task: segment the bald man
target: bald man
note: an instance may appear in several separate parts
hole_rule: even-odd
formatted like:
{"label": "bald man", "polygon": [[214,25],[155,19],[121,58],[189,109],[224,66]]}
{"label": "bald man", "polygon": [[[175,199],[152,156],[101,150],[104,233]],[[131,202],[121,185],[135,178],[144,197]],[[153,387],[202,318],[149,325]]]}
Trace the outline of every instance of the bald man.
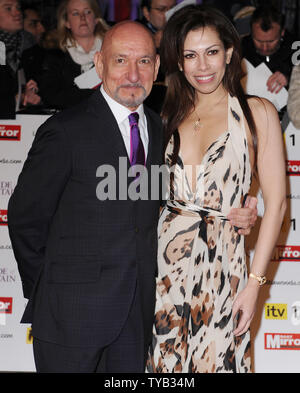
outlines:
{"label": "bald man", "polygon": [[[162,165],[162,130],[159,116],[142,105],[150,92],[158,71],[159,63],[151,33],[139,23],[124,22],[110,29],[104,40],[101,53],[97,53],[95,60],[96,68],[104,84],[88,100],[73,108],[53,116],[39,128],[10,202],[8,210],[10,235],[23,286],[24,296],[29,300],[21,322],[32,323],[33,345],[37,372],[143,372],[145,368],[145,357],[151,337],[154,310],[157,239],[157,225],[160,200],[151,200],[151,187],[149,178],[149,198],[135,200],[123,194],[119,188],[132,164],[131,158],[135,155],[129,117],[133,113],[138,113],[139,149],[143,148],[143,164],[148,171],[152,165]],[[116,190],[115,194],[105,199],[105,190],[101,184],[113,180],[106,186]],[[108,178],[105,168],[114,169],[114,176]],[[134,185],[134,177],[128,177],[128,188]]]}

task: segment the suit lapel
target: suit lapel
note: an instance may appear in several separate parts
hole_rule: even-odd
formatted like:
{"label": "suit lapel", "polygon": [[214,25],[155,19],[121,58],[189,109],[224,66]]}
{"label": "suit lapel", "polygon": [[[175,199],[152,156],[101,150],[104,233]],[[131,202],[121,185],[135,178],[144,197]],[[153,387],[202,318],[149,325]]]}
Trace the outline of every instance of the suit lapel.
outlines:
{"label": "suit lapel", "polygon": [[113,153],[119,157],[127,157],[128,167],[130,164],[129,159],[122,135],[121,134],[117,123],[109,106],[99,90],[97,90],[90,98],[90,102],[88,106],[87,111],[93,114],[99,119],[99,124],[97,121],[97,125],[99,125],[99,132],[100,128],[104,134],[105,132],[105,140],[109,142],[112,147],[113,145]]}
{"label": "suit lapel", "polygon": [[[127,166],[130,167],[130,163],[124,141],[115,118],[106,101],[98,89],[89,99],[90,101],[86,110],[98,118],[97,127],[105,134],[104,137],[105,141],[110,143],[113,148],[113,154],[117,157],[127,157]],[[158,133],[154,131],[155,124],[150,113],[144,105],[144,109],[147,121],[147,128],[149,141],[148,146],[148,152],[146,162],[146,167],[148,171],[151,167],[151,163],[155,162],[156,153],[159,154],[161,141],[158,137]]]}

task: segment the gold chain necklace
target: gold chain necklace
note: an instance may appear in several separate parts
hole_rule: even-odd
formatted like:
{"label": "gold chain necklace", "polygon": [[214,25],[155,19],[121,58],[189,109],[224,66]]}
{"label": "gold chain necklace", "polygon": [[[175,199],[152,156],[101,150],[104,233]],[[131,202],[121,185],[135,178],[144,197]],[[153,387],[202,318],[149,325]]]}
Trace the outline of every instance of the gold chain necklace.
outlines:
{"label": "gold chain necklace", "polygon": [[[193,127],[195,132],[201,131],[199,130],[204,127],[204,125],[201,121],[197,111],[195,107],[195,111],[197,116],[197,120],[194,122]],[[212,108],[215,107],[221,103],[221,102],[227,94],[227,92],[214,106],[210,106],[212,107],[205,113],[209,113]]]}

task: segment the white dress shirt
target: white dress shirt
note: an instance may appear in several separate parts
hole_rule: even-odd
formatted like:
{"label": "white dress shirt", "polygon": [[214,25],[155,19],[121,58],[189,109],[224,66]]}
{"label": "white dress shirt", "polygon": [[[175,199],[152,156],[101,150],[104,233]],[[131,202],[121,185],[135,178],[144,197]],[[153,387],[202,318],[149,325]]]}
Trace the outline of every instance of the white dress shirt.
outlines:
{"label": "white dress shirt", "polygon": [[[127,152],[128,157],[130,157],[130,128],[128,116],[133,112],[131,110],[120,104],[110,97],[104,90],[103,85],[101,85],[100,90],[104,98],[108,104],[116,120],[120,130],[121,135],[122,135]],[[138,124],[140,132],[141,139],[143,144],[146,158],[148,153],[148,144],[149,140],[147,128],[147,122],[142,103],[135,111],[139,114],[139,120]]]}

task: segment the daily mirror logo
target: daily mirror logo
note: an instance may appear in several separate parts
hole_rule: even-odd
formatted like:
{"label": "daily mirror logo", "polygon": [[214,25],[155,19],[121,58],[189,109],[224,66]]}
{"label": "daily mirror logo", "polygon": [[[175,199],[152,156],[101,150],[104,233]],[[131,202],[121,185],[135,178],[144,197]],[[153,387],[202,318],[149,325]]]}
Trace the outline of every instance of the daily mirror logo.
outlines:
{"label": "daily mirror logo", "polygon": [[266,333],[264,334],[265,344],[265,349],[268,350],[300,350],[300,334],[286,333]]}
{"label": "daily mirror logo", "polygon": [[0,125],[0,140],[15,141],[20,141],[21,139],[21,126],[19,125]]}
{"label": "daily mirror logo", "polygon": [[10,297],[0,297],[0,313],[11,314],[12,312],[12,303],[13,299]]}
{"label": "daily mirror logo", "polygon": [[295,246],[285,245],[283,246],[279,245],[275,247],[273,255],[271,261],[276,262],[300,262],[300,246]]}
{"label": "daily mirror logo", "polygon": [[290,161],[286,161],[287,165],[286,170],[286,174],[289,176],[300,176],[300,161],[294,161],[288,160]]}
{"label": "daily mirror logo", "polygon": [[7,214],[7,210],[0,210],[0,226],[3,225],[7,225],[8,221]]}

